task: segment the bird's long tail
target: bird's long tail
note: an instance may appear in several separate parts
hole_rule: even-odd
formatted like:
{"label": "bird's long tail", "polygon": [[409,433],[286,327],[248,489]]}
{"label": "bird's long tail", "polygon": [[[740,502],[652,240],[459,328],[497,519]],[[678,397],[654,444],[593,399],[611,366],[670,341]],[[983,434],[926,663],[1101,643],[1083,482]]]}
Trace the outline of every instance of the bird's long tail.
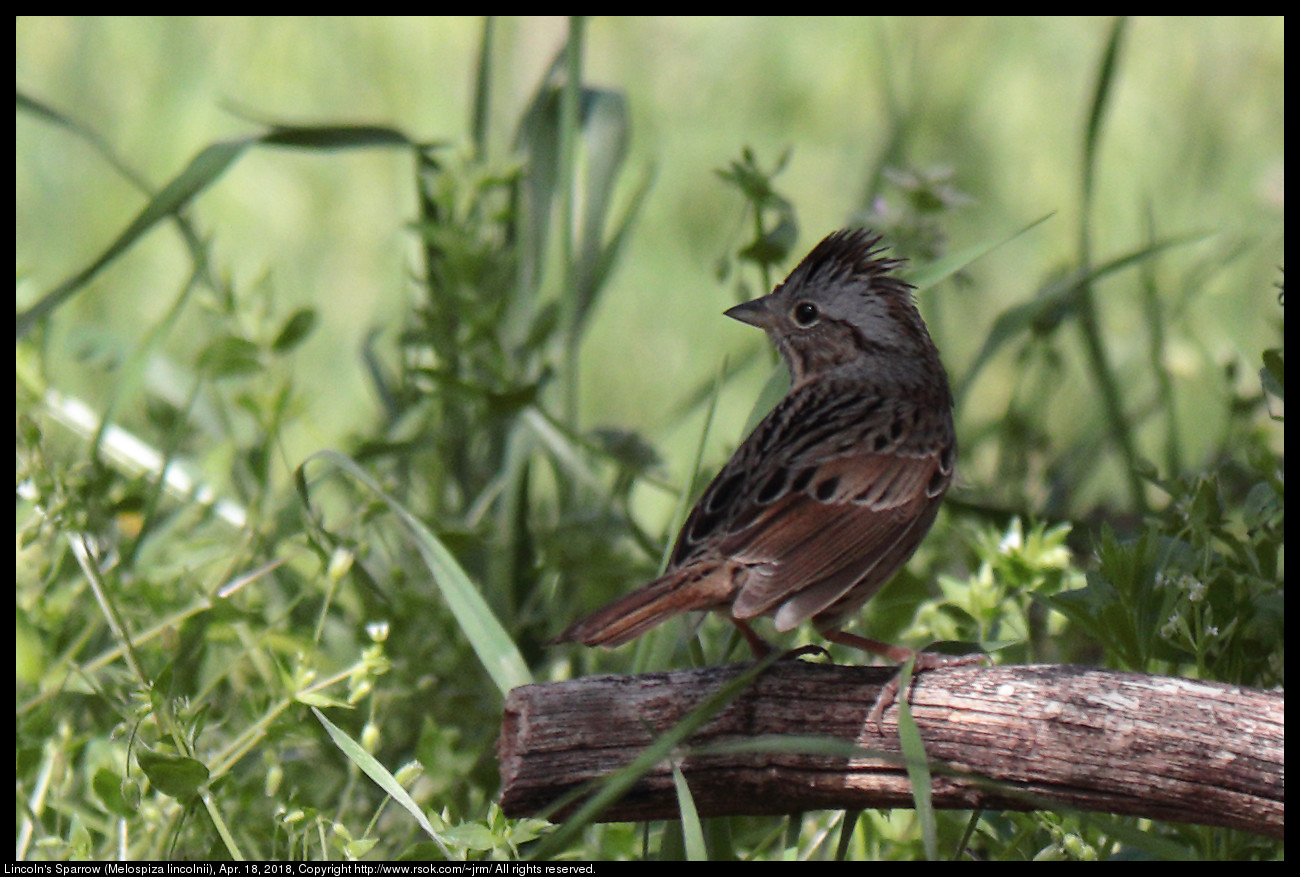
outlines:
{"label": "bird's long tail", "polygon": [[634,639],[651,628],[684,612],[710,608],[723,604],[731,597],[730,576],[715,568],[702,574],[699,570],[682,569],[669,573],[616,600],[574,623],[549,643],[576,642],[591,646],[600,645],[615,647]]}

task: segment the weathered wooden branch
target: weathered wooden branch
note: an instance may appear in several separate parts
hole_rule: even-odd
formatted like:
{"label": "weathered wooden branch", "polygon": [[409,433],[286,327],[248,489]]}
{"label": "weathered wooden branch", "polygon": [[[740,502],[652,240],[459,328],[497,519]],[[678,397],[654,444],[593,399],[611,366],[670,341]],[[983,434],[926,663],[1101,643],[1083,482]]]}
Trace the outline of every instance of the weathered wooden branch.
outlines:
{"label": "weathered wooden branch", "polygon": [[[932,766],[934,806],[951,809],[1080,809],[1230,827],[1281,837],[1284,824],[1284,692],[1070,666],[943,667],[917,676],[909,699]],[[815,809],[912,807],[912,794],[897,746],[897,705],[890,707],[879,730],[865,721],[881,687],[895,673],[891,668],[825,665],[791,660],[777,662],[687,741],[676,756],[701,816],[783,814]],[[571,789],[627,765],[643,748],[749,665],[730,665],[636,676],[601,676],[517,688],[508,694],[498,751],[503,782],[502,808],[510,816],[536,815]],[[668,761],[650,771],[599,817],[605,822],[677,818],[678,806]],[[781,751],[692,755],[705,745],[750,740],[768,735],[829,737],[861,746],[862,756],[849,758]]]}

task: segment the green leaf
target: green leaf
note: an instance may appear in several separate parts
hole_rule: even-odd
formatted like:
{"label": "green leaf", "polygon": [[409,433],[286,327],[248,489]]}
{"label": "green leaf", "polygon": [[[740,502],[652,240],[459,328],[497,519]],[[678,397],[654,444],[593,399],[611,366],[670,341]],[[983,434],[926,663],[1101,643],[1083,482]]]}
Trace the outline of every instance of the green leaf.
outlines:
{"label": "green leaf", "polygon": [[179,800],[187,799],[194,795],[209,778],[209,770],[204,764],[190,757],[160,753],[143,748],[137,752],[136,761],[155,788],[168,795]]}
{"label": "green leaf", "polygon": [[315,328],[319,320],[317,311],[312,308],[303,308],[294,312],[285,323],[272,345],[272,350],[279,355],[289,352],[307,338]]}
{"label": "green leaf", "polygon": [[95,774],[92,781],[93,790],[105,808],[115,815],[126,818],[134,817],[136,813],[136,807],[128,803],[123,794],[122,787],[122,778],[112,770],[106,769],[100,769]]}
{"label": "green leaf", "polygon": [[225,335],[213,339],[200,354],[198,360],[199,366],[213,378],[234,377],[260,373],[263,369],[257,345],[246,339]]}
{"label": "green leaf", "polygon": [[351,707],[347,702],[339,699],[328,696],[319,692],[301,692],[295,695],[295,700],[309,706],[323,708],[337,708],[350,709]]}
{"label": "green leaf", "polygon": [[401,146],[421,147],[399,130],[388,126],[370,125],[278,125],[258,139],[263,145],[324,150],[346,149],[364,147]]}
{"label": "green leaf", "polygon": [[1268,393],[1279,399],[1284,399],[1284,354],[1281,348],[1263,350],[1262,359],[1265,367],[1260,371],[1261,384]]}

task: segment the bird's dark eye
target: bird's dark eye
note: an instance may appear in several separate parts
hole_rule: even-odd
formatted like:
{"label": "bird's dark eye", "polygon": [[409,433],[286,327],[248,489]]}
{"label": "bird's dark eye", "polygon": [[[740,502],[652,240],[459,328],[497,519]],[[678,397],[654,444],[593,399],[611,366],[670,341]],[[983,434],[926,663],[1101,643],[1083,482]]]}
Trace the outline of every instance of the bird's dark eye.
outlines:
{"label": "bird's dark eye", "polygon": [[807,302],[803,302],[796,305],[793,311],[793,318],[798,325],[805,328],[809,327],[816,323],[820,316],[818,308],[812,304]]}

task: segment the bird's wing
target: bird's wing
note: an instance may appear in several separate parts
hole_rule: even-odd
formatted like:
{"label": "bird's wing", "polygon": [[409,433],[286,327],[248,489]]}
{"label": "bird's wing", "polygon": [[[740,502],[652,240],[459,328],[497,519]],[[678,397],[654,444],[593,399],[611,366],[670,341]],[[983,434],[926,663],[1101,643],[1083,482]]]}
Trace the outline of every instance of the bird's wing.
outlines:
{"label": "bird's wing", "polygon": [[740,620],[775,612],[777,629],[786,630],[842,601],[859,606],[909,558],[929,528],[953,472],[953,444],[950,412],[928,413],[918,406],[873,395],[869,387],[825,382],[789,396],[755,430],[705,492],[685,524],[673,555],[673,565],[686,565],[705,554],[734,561],[744,572],[734,577],[737,588],[731,613]]}

